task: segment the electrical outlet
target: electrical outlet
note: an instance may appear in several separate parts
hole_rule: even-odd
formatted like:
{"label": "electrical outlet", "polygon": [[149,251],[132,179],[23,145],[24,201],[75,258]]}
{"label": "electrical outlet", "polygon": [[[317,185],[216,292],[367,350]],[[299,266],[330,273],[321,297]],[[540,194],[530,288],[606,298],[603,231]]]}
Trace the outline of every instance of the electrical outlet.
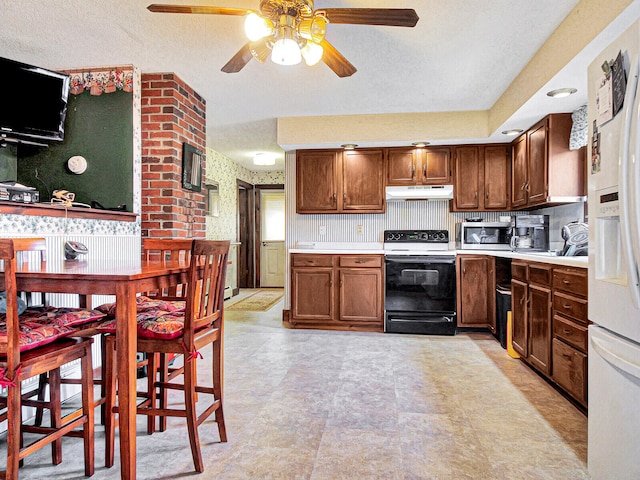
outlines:
{"label": "electrical outlet", "polygon": [[363,225],[357,225],[356,227],[356,231],[358,235],[362,235],[363,233]]}
{"label": "electrical outlet", "polygon": [[324,225],[320,225],[319,228],[319,235],[321,236],[325,236],[326,234],[326,226]]}

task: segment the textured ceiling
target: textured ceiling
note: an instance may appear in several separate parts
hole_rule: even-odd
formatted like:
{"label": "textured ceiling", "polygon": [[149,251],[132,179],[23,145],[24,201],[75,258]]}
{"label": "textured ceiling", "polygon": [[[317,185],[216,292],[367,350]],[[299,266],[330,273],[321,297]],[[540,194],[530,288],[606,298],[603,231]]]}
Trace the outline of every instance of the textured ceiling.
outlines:
{"label": "textured ceiling", "polygon": [[[0,31],[0,56],[55,69],[102,66],[113,64],[133,64],[146,72],[174,72],[207,100],[207,145],[240,163],[249,165],[251,154],[260,151],[276,152],[282,159],[283,153],[276,141],[276,118],[301,116],[487,110],[491,107],[571,10],[578,4],[578,0],[424,0],[387,2],[379,0],[317,0],[315,7],[407,7],[415,9],[420,19],[415,28],[344,25],[328,25],[327,39],[359,70],[352,77],[340,79],[325,65],[282,67],[267,61],[264,65],[253,60],[238,74],[226,74],[219,70],[244,44],[243,17],[151,13],[145,8],[150,1],[111,0],[104,2],[73,0],[54,2],[44,0],[16,1],[2,0],[2,27]],[[172,0],[165,2],[154,0],[163,3],[249,8],[257,9],[258,0]],[[584,97],[573,100],[578,106]]]}

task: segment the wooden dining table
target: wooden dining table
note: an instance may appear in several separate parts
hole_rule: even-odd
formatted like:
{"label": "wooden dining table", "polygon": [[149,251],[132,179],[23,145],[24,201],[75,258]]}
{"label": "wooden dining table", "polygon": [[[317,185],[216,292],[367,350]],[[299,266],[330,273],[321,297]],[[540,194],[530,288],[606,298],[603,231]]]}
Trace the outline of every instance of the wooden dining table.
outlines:
{"label": "wooden dining table", "polygon": [[144,260],[131,261],[95,259],[90,258],[86,261],[66,260],[41,264],[19,264],[16,276],[18,291],[77,294],[82,295],[115,295],[117,304],[116,313],[116,335],[119,418],[121,479],[132,480],[136,478],[136,351],[137,340],[136,317],[136,295],[141,292],[151,291],[186,282],[189,264],[183,260],[176,261]]}

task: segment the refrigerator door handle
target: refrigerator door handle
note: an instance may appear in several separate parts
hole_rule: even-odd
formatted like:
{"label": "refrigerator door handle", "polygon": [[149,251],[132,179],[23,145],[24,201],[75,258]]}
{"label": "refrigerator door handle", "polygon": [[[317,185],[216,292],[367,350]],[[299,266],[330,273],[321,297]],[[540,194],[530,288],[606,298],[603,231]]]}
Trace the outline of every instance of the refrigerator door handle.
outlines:
{"label": "refrigerator door handle", "polygon": [[598,354],[606,361],[614,367],[621,370],[634,377],[640,379],[640,365],[632,361],[628,360],[617,354],[613,353],[612,349],[608,343],[593,336],[591,338],[591,345]]}
{"label": "refrigerator door handle", "polygon": [[[634,118],[633,113],[638,107],[637,103],[640,99],[637,91],[638,87],[639,63],[638,55],[635,55],[632,62],[625,96],[624,117],[623,131],[620,137],[619,162],[619,186],[620,222],[622,241],[622,247],[625,258],[628,276],[629,291],[635,308],[640,309],[640,281],[638,277],[637,263],[634,255],[632,226],[631,213],[631,200],[629,196],[631,191],[629,183],[631,181],[629,173],[630,168],[631,134],[632,125]],[[639,141],[636,135],[636,144]]]}

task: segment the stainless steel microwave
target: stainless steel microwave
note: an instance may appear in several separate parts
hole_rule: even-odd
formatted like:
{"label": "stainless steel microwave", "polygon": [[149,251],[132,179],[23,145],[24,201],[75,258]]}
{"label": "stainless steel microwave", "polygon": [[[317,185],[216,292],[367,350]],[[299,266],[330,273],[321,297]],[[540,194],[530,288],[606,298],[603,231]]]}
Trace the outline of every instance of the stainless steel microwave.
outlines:
{"label": "stainless steel microwave", "polygon": [[485,250],[510,250],[510,222],[461,222],[456,225],[456,249]]}

